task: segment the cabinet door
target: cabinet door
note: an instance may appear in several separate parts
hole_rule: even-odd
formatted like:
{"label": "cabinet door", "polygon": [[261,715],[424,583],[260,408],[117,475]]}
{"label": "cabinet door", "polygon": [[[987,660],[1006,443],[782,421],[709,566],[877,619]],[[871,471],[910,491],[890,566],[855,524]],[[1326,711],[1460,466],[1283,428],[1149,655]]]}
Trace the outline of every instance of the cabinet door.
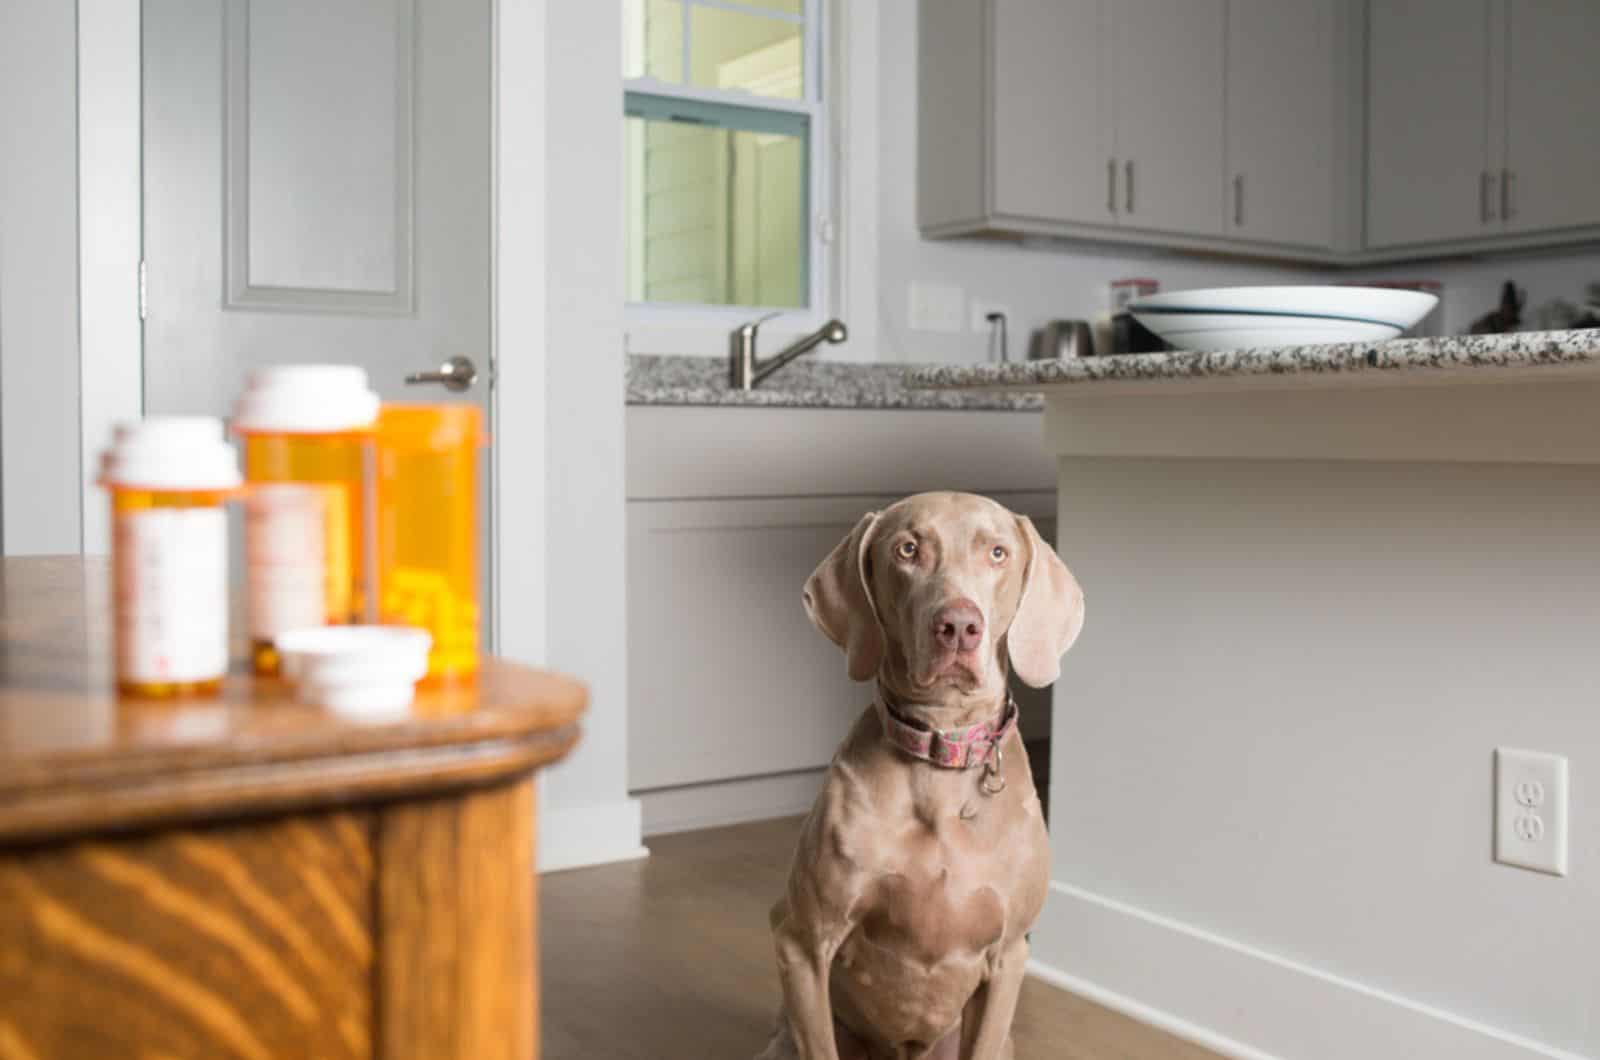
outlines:
{"label": "cabinet door", "polygon": [[1225,223],[1228,234],[1251,240],[1320,247],[1329,246],[1333,241],[1334,105],[1335,66],[1333,0],[1229,0],[1226,74],[1227,184]]}
{"label": "cabinet door", "polygon": [[1224,66],[1225,0],[1117,0],[1113,8],[1114,147],[1118,165],[1116,194],[1120,226],[1189,234],[1222,234],[1224,170],[1223,71]]}
{"label": "cabinet door", "polygon": [[1593,0],[1540,0],[1536,3],[1513,2],[1508,5],[1506,102],[1507,128],[1503,213],[1507,231],[1525,231],[1600,224],[1600,94],[1600,5]]}
{"label": "cabinet door", "polygon": [[1107,177],[1109,131],[1103,121],[1101,0],[993,0],[993,211],[999,213],[1057,221],[1112,224]]}
{"label": "cabinet door", "polygon": [[1368,98],[1368,134],[1366,246],[1382,247],[1479,236],[1500,231],[1494,194],[1486,194],[1489,79],[1487,60],[1490,0],[1409,0],[1405,3],[1369,3]]}

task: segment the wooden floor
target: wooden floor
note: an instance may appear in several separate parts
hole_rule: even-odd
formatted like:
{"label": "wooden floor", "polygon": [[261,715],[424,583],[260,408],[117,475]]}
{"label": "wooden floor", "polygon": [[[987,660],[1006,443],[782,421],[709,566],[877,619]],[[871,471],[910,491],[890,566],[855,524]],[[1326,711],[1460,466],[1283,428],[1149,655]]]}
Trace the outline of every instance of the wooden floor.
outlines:
{"label": "wooden floor", "polygon": [[[541,876],[541,911],[543,1060],[751,1060],[768,1040],[779,995],[766,914],[786,875],[800,821],[799,817],[651,839],[649,860]],[[1216,1060],[1214,1054],[1032,978],[1025,983],[1014,1028],[1018,1060]]]}

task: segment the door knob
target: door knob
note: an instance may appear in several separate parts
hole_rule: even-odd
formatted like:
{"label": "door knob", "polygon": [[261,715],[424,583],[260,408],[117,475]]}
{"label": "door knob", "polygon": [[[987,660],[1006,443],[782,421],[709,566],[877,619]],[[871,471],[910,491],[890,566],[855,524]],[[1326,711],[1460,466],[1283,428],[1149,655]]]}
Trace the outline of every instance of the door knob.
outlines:
{"label": "door knob", "polygon": [[457,355],[444,362],[437,370],[412,373],[407,375],[404,380],[406,384],[440,383],[453,392],[461,392],[469,389],[477,379],[476,367],[471,359],[465,356]]}

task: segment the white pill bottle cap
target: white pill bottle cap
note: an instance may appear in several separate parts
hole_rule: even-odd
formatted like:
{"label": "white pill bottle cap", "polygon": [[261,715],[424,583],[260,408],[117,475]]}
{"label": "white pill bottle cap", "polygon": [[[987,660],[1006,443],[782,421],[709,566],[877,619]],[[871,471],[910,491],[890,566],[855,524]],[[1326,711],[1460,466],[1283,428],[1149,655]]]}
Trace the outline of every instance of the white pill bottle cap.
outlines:
{"label": "white pill bottle cap", "polygon": [[161,416],[115,425],[111,446],[102,454],[100,481],[103,486],[135,489],[187,491],[232,490],[242,483],[234,448],[225,441],[222,421],[214,417],[190,416]]}
{"label": "white pill bottle cap", "polygon": [[369,387],[366,372],[358,366],[323,364],[293,364],[268,367],[252,373],[243,392],[235,404],[232,427],[238,433],[332,433],[373,428],[381,400]]}

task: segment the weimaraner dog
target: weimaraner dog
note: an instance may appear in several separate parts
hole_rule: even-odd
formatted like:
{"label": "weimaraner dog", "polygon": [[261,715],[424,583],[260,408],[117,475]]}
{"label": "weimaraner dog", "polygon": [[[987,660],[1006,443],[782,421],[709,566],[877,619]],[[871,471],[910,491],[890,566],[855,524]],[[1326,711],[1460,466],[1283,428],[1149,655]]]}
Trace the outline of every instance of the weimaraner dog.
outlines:
{"label": "weimaraner dog", "polygon": [[1010,1029],[1029,950],[1025,936],[1041,909],[1048,883],[1048,845],[1042,814],[1007,687],[1009,669],[1034,688],[1050,685],[1083,623],[1084,599],[1075,579],[1030,521],[983,497],[957,493],[918,494],[865,516],[807,580],[802,599],[815,627],[844,650],[852,680],[876,679],[876,695],[835,754],[821,793],[804,823],[786,890],[770,914],[784,1005],[774,1037],[759,1060],[1011,1060]]}

